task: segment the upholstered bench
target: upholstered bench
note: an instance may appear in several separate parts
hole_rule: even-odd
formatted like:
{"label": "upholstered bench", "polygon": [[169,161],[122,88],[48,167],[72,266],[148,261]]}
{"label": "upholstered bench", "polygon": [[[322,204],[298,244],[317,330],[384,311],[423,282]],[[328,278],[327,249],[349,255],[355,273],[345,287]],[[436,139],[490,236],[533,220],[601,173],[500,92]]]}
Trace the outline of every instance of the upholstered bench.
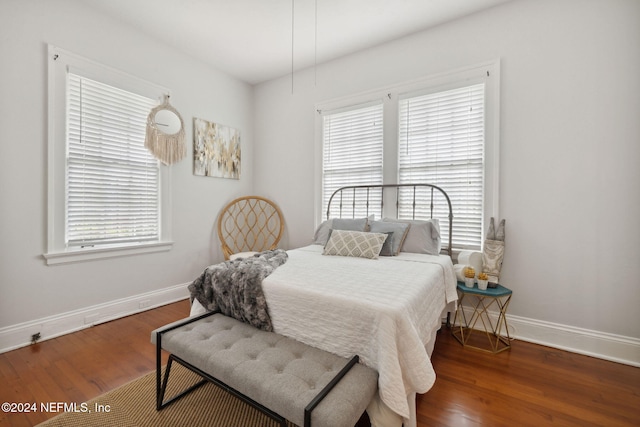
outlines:
{"label": "upholstered bench", "polygon": [[[200,316],[173,323],[152,332],[151,340],[157,345],[157,410],[161,409],[208,381],[217,384],[278,421],[284,427],[287,420],[300,426],[352,427],[356,424],[377,390],[378,372],[358,363],[358,355],[349,360],[272,332],[267,332],[218,313],[209,313]],[[173,360],[200,375],[205,379],[165,402],[164,396]],[[170,354],[163,380],[161,373],[161,350],[167,350]]]}

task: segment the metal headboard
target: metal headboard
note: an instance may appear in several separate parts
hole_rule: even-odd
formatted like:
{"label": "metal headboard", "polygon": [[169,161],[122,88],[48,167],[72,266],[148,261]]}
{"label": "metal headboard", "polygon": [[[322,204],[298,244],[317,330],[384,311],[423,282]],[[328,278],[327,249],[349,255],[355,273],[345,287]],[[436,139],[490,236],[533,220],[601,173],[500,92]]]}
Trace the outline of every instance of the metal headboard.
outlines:
{"label": "metal headboard", "polygon": [[[434,218],[434,207],[438,205],[448,208],[448,225],[447,229],[448,239],[445,246],[443,241],[443,247],[447,252],[452,257],[452,233],[453,217],[451,201],[447,193],[441,188],[435,185],[424,183],[411,183],[409,184],[382,184],[345,186],[338,189],[329,198],[326,215],[327,219],[331,218],[332,204],[338,203],[337,212],[339,218],[349,214],[353,217],[360,214],[366,216],[377,213],[382,217],[385,212],[385,198],[388,202],[395,192],[395,218],[399,217],[402,208],[404,216],[411,216],[405,219],[429,219]],[[412,201],[409,206],[400,206],[400,194],[403,189],[410,192]],[[447,203],[435,203],[438,197]]]}

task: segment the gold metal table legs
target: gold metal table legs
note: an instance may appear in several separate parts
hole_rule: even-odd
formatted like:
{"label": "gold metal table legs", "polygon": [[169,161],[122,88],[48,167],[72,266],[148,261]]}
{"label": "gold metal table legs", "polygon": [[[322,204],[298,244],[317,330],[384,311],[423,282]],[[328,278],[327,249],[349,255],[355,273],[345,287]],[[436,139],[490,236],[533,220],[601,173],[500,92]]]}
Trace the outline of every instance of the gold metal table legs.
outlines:
{"label": "gold metal table legs", "polygon": [[[490,289],[483,291],[476,288],[467,288],[463,285],[458,284],[459,301],[452,327],[452,334],[463,346],[493,353],[497,353],[511,348],[511,341],[506,316],[507,309],[512,295],[510,290],[501,286],[496,289]],[[464,302],[471,303],[465,306]]]}

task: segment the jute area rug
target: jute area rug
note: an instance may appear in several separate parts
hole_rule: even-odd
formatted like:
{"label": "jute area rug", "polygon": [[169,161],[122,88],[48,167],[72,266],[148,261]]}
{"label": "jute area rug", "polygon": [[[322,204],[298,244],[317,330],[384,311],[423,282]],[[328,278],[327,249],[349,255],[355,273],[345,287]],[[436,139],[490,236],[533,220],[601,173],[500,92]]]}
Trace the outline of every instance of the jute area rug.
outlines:
{"label": "jute area rug", "polygon": [[[83,427],[92,426],[143,427],[200,426],[223,427],[278,427],[277,422],[211,383],[206,384],[160,411],[156,411],[156,396],[155,371],[86,403],[86,412],[66,412],[40,424],[39,427]],[[165,397],[170,397],[199,381],[200,377],[175,362],[172,367]],[[292,423],[288,427],[295,427]]]}

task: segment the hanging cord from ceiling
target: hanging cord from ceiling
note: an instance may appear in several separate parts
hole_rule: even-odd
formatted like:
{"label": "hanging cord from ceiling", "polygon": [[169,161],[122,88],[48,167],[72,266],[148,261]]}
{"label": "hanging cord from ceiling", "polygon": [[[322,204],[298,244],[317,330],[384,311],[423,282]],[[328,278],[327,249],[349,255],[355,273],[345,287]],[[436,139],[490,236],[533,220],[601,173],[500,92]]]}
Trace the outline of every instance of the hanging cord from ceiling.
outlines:
{"label": "hanging cord from ceiling", "polygon": [[295,0],[292,0],[291,5],[291,12],[292,10],[291,17],[292,21],[291,42],[291,93],[294,94],[294,50],[295,42],[294,44],[295,38]]}
{"label": "hanging cord from ceiling", "polygon": [[319,1],[315,0],[314,11],[314,86],[318,85],[317,84],[317,44],[318,22],[318,2]]}

